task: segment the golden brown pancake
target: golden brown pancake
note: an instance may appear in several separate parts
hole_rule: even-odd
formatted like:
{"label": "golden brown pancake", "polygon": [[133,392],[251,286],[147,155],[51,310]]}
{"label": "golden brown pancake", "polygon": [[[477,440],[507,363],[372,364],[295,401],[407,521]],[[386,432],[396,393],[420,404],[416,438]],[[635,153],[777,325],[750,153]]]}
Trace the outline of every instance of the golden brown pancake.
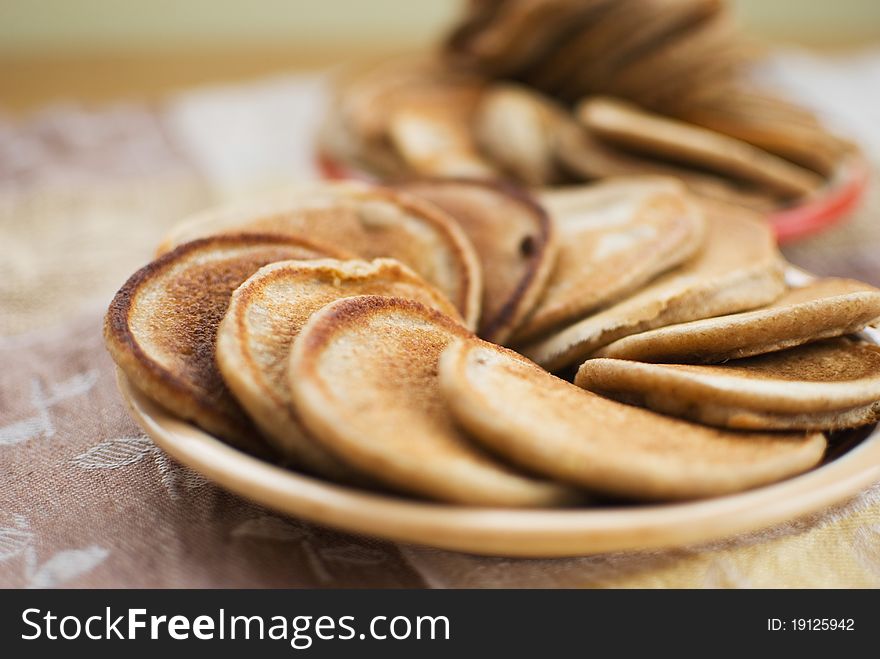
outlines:
{"label": "golden brown pancake", "polygon": [[615,359],[591,359],[582,365],[574,382],[579,386],[615,399],[640,405],[659,412],[721,427],[761,430],[836,430],[874,423],[880,418],[880,347],[845,337],[816,342],[795,348],[712,366],[669,364],[651,364]]}
{"label": "golden brown pancake", "polygon": [[373,261],[318,259],[309,261],[283,261],[261,268],[233,293],[227,312],[217,332],[217,362],[224,379],[234,395],[266,437],[278,450],[298,463],[326,476],[346,478],[350,469],[306,434],[291,401],[287,375],[290,347],[309,317],[326,304],[342,297],[370,294],[414,299],[440,311],[461,323],[461,318],[451,302],[407,267],[392,259],[377,259]]}
{"label": "golden brown pancake", "polygon": [[388,109],[388,137],[391,144],[409,172],[417,176],[430,177],[462,177],[491,178],[497,173],[495,167],[480,153],[471,129],[471,124],[482,94],[482,88],[476,87],[468,94],[463,94],[461,89],[451,88],[443,95],[434,90],[424,98],[410,98],[407,103]]}
{"label": "golden brown pancake", "polygon": [[551,100],[525,87],[509,83],[499,83],[487,88],[475,113],[473,130],[478,144],[484,153],[499,167],[512,175],[516,180],[531,186],[540,186],[561,182],[562,176],[556,157],[554,140],[559,122],[563,119],[565,110]]}
{"label": "golden brown pancake", "polygon": [[444,501],[484,506],[551,506],[570,500],[573,494],[566,488],[526,476],[489,457],[458,429],[449,414],[439,388],[437,373],[439,353],[453,340],[473,336],[453,320],[412,300],[366,296],[334,301],[312,316],[292,346],[289,372],[292,399],[308,431],[331,452],[363,472],[400,490]]}
{"label": "golden brown pancake", "polygon": [[470,328],[476,327],[479,317],[482,282],[479,261],[470,242],[456,222],[438,208],[410,195],[384,188],[355,183],[322,183],[268,201],[212,210],[195,216],[174,228],[160,248],[160,252],[193,238],[220,233],[252,231],[285,235],[302,235],[319,242],[338,246],[363,258],[391,257],[407,265],[449,297],[459,310]]}
{"label": "golden brown pancake", "polygon": [[603,493],[630,498],[658,500],[687,499],[723,495],[778,481],[813,467],[821,460],[827,442],[822,434],[741,433],[708,428],[602,398],[550,374],[508,350],[475,339],[455,341],[442,355],[439,378],[448,404],[458,422],[476,438],[497,453],[528,470]]}
{"label": "golden brown pancake", "polygon": [[484,287],[479,335],[497,343],[503,343],[537,303],[556,260],[557,242],[552,222],[546,212],[531,199],[512,189],[486,183],[458,180],[432,180],[402,185],[404,190],[435,204],[456,219],[474,246],[482,267]]}
{"label": "golden brown pancake", "polygon": [[861,330],[880,316],[880,290],[855,280],[828,278],[814,281],[802,287],[793,289],[766,308],[671,325],[620,339],[598,351],[595,356],[653,362],[716,363],[789,348],[815,340],[843,335]]}
{"label": "golden brown pancake", "polygon": [[576,98],[610,88],[619,70],[638,60],[651,57],[651,51],[674,39],[694,26],[700,24],[723,10],[722,0],[639,0],[636,12],[630,2],[614,2],[615,11],[612,21],[605,17],[603,29],[591,40],[578,39],[578,52],[568,54],[571,62],[578,65],[563,80],[565,88]]}
{"label": "golden brown pancake", "polygon": [[579,104],[576,112],[580,121],[599,137],[617,145],[643,153],[715,171],[768,188],[784,196],[802,196],[815,191],[823,185],[823,179],[816,174],[740,140],[675,119],[646,111],[630,103],[607,97],[590,97]]}
{"label": "golden brown pancake", "polygon": [[626,65],[620,67],[609,81],[608,93],[640,102],[651,100],[654,91],[675,83],[688,75],[695,62],[715,57],[717,52],[725,50],[735,36],[733,19],[730,12],[722,9],[691,27],[686,32],[664,41],[643,56],[632,60]]}
{"label": "golden brown pancake", "polygon": [[667,162],[662,162],[620,149],[599,139],[585,127],[570,119],[558,124],[554,141],[556,155],[563,167],[574,176],[586,180],[645,175],[672,177],[679,179],[685,183],[691,192],[708,199],[734,203],[738,205],[759,210],[768,210],[778,206],[779,200],[767,192],[741,185],[719,176]]}
{"label": "golden brown pancake", "polygon": [[801,108],[765,95],[726,85],[715,91],[695,99],[677,111],[680,117],[695,124],[735,137],[829,177],[835,172],[843,155],[853,149],[852,145],[824,130],[815,117]]}
{"label": "golden brown pancake", "polygon": [[642,177],[612,181],[542,195],[541,201],[553,218],[559,234],[559,251],[555,267],[537,306],[512,338],[518,344],[530,341],[575,321],[626,296],[660,274],[692,258],[701,246],[704,235],[704,219],[701,210],[690,198],[681,184],[672,179]]}
{"label": "golden brown pancake", "polygon": [[[620,31],[630,34],[635,31],[632,24],[641,25],[645,17],[639,11],[635,11],[632,2],[612,2],[593,3],[592,11],[584,15],[585,20],[570,27],[563,36],[527,74],[527,79],[538,88],[559,95],[566,89],[584,89],[579,80],[585,71],[604,58],[615,38],[620,39]],[[584,91],[576,91],[576,96],[582,96]]]}
{"label": "golden brown pancake", "polygon": [[510,0],[499,5],[490,20],[483,20],[480,27],[464,34],[459,33],[456,40],[454,54],[460,62],[496,76],[509,76],[529,66],[537,58],[542,57],[547,49],[553,47],[561,34],[573,23],[579,24],[593,13],[597,6],[610,4],[610,0]]}
{"label": "golden brown pancake", "polygon": [[782,260],[778,252],[772,232],[765,222],[740,215],[717,215],[714,207],[703,207],[709,210],[707,216],[707,235],[703,249],[693,260],[659,278],[631,296],[544,339],[522,347],[524,354],[546,368],[553,370],[580,363],[601,348],[618,339],[652,329],[678,323],[756,308],[774,301],[785,291]]}
{"label": "golden brown pancake", "polygon": [[337,81],[337,94],[330,106],[321,136],[321,149],[348,164],[367,168],[371,172],[393,179],[412,174],[427,175],[492,176],[494,168],[476,149],[469,128],[473,112],[480,99],[484,83],[480,78],[442,65],[433,57],[410,57],[388,61]]}
{"label": "golden brown pancake", "polygon": [[260,235],[232,235],[190,241],[163,255],[134,274],[116,294],[107,312],[104,327],[105,343],[115,362],[138,389],[173,413],[246,450],[265,451],[265,444],[223,382],[215,361],[215,335],[233,292],[242,282],[264,265],[280,260],[317,258],[340,254],[337,250],[314,244],[301,238]]}

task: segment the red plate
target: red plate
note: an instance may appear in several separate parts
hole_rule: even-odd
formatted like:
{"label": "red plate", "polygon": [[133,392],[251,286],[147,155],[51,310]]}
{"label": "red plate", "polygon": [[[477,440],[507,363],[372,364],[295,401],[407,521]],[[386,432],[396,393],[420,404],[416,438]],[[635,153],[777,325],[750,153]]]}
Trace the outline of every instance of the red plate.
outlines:
{"label": "red plate", "polygon": [[[815,196],[798,205],[771,213],[769,219],[773,226],[779,243],[787,243],[822,231],[846,219],[859,204],[864,196],[867,187],[869,170],[865,159],[857,154],[844,163],[827,187]],[[349,167],[327,155],[318,153],[317,158],[317,166],[323,177],[329,180],[341,180],[352,179],[376,182],[375,177]]]}

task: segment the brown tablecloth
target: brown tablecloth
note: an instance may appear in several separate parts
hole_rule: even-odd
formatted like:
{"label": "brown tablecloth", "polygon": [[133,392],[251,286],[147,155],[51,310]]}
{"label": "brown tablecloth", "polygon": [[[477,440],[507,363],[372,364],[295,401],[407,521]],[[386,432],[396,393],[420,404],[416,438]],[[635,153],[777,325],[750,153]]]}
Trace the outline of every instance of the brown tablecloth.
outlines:
{"label": "brown tablecloth", "polygon": [[[273,130],[283,130],[298,111],[305,131],[316,114],[315,81],[281,80],[258,83],[243,90],[219,89],[180,97],[159,108],[127,104],[90,111],[60,106],[19,122],[0,120],[0,580],[0,586],[352,587],[763,586],[880,586],[880,486],[835,509],[767,531],[709,546],[553,560],[515,560],[477,557],[356,537],[286,518],[227,493],[167,457],[132,423],[116,390],[112,365],[103,348],[99,324],[107,301],[128,275],[147,260],[160,235],[183,214],[235,193],[236,182],[247,188],[308,174],[302,153],[286,160]],[[880,286],[880,201],[875,185],[866,204],[850,223],[785,250],[794,262],[821,274],[852,275]],[[302,94],[309,95],[312,110],[303,113]],[[233,154],[222,163],[215,154]]]}

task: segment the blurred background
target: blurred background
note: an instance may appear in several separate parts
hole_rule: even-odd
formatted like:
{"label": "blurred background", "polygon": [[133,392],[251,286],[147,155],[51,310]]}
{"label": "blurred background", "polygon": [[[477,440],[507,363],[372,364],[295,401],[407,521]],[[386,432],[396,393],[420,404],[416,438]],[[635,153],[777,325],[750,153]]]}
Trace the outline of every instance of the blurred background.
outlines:
{"label": "blurred background", "polygon": [[[227,0],[1,0],[0,5],[0,107],[18,112],[61,98],[101,100],[123,96],[146,98],[199,83],[242,79],[263,74],[328,65],[343,60],[383,55],[413,49],[430,41],[447,26],[465,0]],[[836,50],[858,48],[880,43],[880,1],[868,0],[734,0],[742,24],[758,39]]]}

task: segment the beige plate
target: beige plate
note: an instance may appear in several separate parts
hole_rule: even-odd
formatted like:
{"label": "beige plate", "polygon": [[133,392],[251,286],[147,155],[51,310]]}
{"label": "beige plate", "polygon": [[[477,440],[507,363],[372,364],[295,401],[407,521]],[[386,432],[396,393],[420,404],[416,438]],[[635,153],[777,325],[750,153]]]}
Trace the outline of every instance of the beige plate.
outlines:
{"label": "beige plate", "polygon": [[[395,540],[481,554],[530,557],[573,556],[613,551],[663,548],[717,540],[740,533],[754,531],[810,514],[849,498],[880,479],[880,426],[847,453],[814,470],[785,481],[739,494],[687,503],[560,510],[512,510],[471,508],[411,500],[336,485],[280,467],[242,453],[189,424],[170,415],[133,388],[123,374],[117,373],[119,387],[139,426],[168,454],[226,489],[278,511],[342,530]],[[880,331],[867,331],[867,338],[880,344]],[[791,279],[803,279],[793,270]]]}

